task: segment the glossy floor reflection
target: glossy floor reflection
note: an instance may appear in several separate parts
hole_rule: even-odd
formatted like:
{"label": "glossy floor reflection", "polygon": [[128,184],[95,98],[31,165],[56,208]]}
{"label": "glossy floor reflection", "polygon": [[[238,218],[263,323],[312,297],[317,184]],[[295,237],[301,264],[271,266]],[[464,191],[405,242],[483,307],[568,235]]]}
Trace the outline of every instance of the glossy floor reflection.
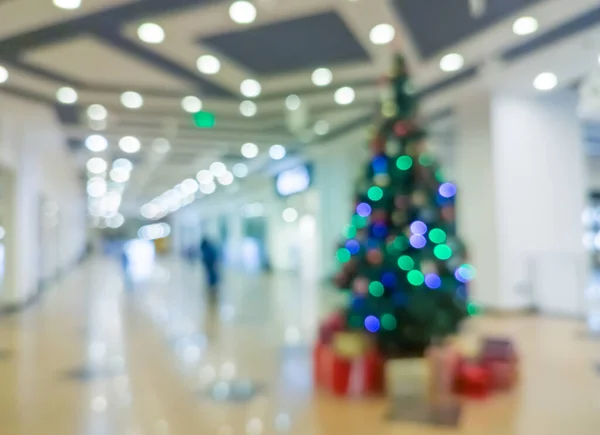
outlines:
{"label": "glossy floor reflection", "polygon": [[117,264],[105,259],[95,259],[82,266],[37,305],[16,316],[0,318],[0,433],[10,435],[49,435],[244,434],[251,435],[288,433],[302,435],[440,434],[499,435],[594,435],[600,432],[600,374],[594,370],[600,359],[600,342],[586,339],[580,323],[564,320],[533,318],[480,319],[466,326],[468,335],[490,331],[515,337],[523,357],[523,381],[519,391],[480,402],[467,403],[460,429],[451,430],[406,423],[388,423],[383,418],[389,407],[385,400],[341,400],[312,391],[310,348],[319,316],[330,308],[335,298],[296,277],[228,274],[220,304],[212,310],[207,307],[199,268],[182,262],[167,262],[156,268],[152,282],[139,287],[133,294],[124,294]]}

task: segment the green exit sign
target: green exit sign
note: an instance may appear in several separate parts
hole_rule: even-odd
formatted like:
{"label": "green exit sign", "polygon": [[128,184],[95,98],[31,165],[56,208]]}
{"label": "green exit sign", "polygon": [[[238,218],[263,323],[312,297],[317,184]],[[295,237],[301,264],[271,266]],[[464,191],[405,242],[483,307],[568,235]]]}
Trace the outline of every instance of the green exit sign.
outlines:
{"label": "green exit sign", "polygon": [[193,119],[196,126],[200,128],[213,128],[215,125],[215,117],[213,113],[202,111],[193,114]]}

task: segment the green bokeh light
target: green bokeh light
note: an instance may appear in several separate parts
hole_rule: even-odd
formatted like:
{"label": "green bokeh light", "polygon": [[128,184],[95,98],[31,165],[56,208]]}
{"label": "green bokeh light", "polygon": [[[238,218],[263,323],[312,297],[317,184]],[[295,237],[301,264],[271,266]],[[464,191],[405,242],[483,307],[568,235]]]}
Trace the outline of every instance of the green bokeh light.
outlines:
{"label": "green bokeh light", "polygon": [[445,181],[445,177],[443,172],[441,168],[435,171],[435,177],[438,182],[442,183]]}
{"label": "green bokeh light", "polygon": [[425,167],[431,166],[434,162],[434,159],[432,155],[425,153],[424,153],[420,155],[418,160],[421,165]]}
{"label": "green bokeh light", "polygon": [[406,271],[411,270],[414,266],[414,261],[410,256],[404,255],[398,259],[398,265],[401,269]]}
{"label": "green bokeh light", "polygon": [[352,218],[352,224],[355,228],[360,229],[366,227],[368,223],[368,217],[363,217],[358,215],[354,215]]}
{"label": "green bokeh light", "polygon": [[377,297],[381,297],[384,293],[384,287],[382,283],[378,281],[374,281],[369,284],[369,291],[372,296]]}
{"label": "green bokeh light", "polygon": [[481,314],[481,307],[479,307],[476,303],[472,302],[471,302],[467,304],[467,313],[471,316],[475,316]]}
{"label": "green bokeh light", "polygon": [[193,119],[196,126],[200,128],[213,128],[215,125],[215,117],[213,113],[201,111],[193,114]]}
{"label": "green bokeh light", "polygon": [[443,230],[436,228],[432,229],[429,233],[429,239],[433,242],[437,244],[445,242],[446,238],[446,234]]}
{"label": "green bokeh light", "polygon": [[420,271],[416,270],[411,270],[407,275],[407,279],[410,284],[414,286],[418,286],[423,284],[424,282],[424,276]]}
{"label": "green bokeh light", "polygon": [[397,325],[397,321],[395,317],[391,314],[384,314],[381,318],[381,324],[383,328],[390,331],[396,329]]}
{"label": "green bokeh light", "polygon": [[357,232],[356,227],[353,225],[348,225],[344,227],[343,234],[345,238],[351,239],[355,237]]}
{"label": "green bokeh light", "polygon": [[396,237],[393,243],[398,250],[403,251],[407,249],[409,245],[409,241],[407,237],[403,236],[400,236]]}
{"label": "green bokeh light", "polygon": [[368,191],[367,195],[370,200],[374,201],[378,201],[383,198],[383,191],[380,187],[376,186],[372,186]]}
{"label": "green bokeh light", "polygon": [[349,250],[345,248],[341,248],[337,250],[336,256],[339,262],[344,263],[348,262],[351,258],[351,254]]}
{"label": "green bokeh light", "polygon": [[434,248],[434,254],[437,258],[441,260],[445,260],[449,259],[452,255],[452,249],[448,246],[444,244],[440,244]]}
{"label": "green bokeh light", "polygon": [[413,164],[413,160],[410,156],[406,155],[404,155],[397,158],[396,164],[397,168],[401,170],[407,170],[411,168]]}

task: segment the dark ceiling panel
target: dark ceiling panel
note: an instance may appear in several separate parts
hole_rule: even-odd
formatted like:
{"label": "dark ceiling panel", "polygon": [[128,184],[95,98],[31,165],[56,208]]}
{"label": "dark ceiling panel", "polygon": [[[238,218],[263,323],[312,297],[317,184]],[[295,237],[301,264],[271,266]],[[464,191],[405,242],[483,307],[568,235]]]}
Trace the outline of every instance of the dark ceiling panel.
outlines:
{"label": "dark ceiling panel", "polygon": [[393,5],[409,29],[415,43],[422,56],[428,58],[494,24],[526,7],[546,0],[488,0],[485,14],[477,19],[469,14],[469,0],[392,0]]}
{"label": "dark ceiling panel", "polygon": [[272,74],[333,64],[354,61],[368,61],[370,57],[336,13],[329,12],[283,22],[279,22],[238,32],[214,36],[200,40],[201,43],[209,45],[244,66],[258,73]]}

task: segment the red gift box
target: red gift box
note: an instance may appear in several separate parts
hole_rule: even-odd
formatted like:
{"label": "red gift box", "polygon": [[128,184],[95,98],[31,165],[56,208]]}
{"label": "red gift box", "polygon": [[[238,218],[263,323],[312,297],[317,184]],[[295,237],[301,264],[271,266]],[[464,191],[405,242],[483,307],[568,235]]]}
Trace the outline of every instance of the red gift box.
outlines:
{"label": "red gift box", "polygon": [[335,333],[345,330],[346,325],[346,321],[345,316],[341,313],[337,312],[330,315],[321,325],[319,329],[319,339],[322,343],[327,344],[331,343],[332,340]]}
{"label": "red gift box", "polygon": [[336,354],[333,348],[323,343],[316,343],[314,354],[314,364],[315,380],[318,385],[327,389],[337,396],[362,396],[381,393],[383,389],[383,360],[375,350],[368,351],[364,356],[353,359],[348,359]]}
{"label": "red gift box", "polygon": [[492,387],[490,371],[483,365],[476,362],[466,361],[462,361],[458,368],[455,381],[455,392],[458,394],[473,398],[481,399],[487,397]]}
{"label": "red gift box", "polygon": [[492,388],[499,390],[507,390],[512,388],[517,381],[518,377],[518,356],[515,348],[511,341],[507,339],[495,338],[486,338],[483,343],[481,357],[481,363],[490,373]]}
{"label": "red gift box", "polygon": [[516,384],[518,377],[518,371],[516,362],[513,361],[509,362],[489,360],[482,363],[490,373],[492,389],[501,390],[509,390]]}

